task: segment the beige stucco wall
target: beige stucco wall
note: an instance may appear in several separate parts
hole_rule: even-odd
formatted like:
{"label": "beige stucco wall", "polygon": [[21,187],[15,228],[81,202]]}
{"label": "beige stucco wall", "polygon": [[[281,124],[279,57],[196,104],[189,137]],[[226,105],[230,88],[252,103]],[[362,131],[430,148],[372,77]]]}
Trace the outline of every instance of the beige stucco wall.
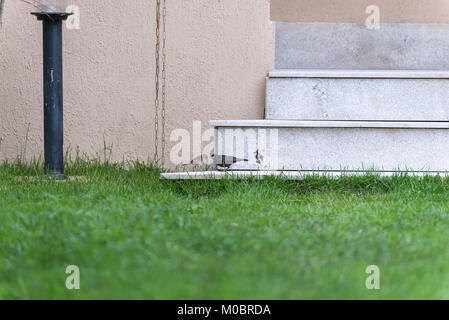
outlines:
{"label": "beige stucco wall", "polygon": [[[153,158],[155,149],[154,110],[155,86],[154,82],[155,12],[155,0],[134,0],[122,1],[100,0],[73,0],[81,8],[81,30],[64,30],[65,122],[65,147],[70,150],[78,149],[91,157],[104,156],[104,143],[107,147],[107,158],[116,161],[138,159],[145,160]],[[167,157],[172,144],[168,140],[173,129],[180,128],[191,130],[193,121],[202,121],[205,130],[210,119],[257,119],[263,117],[265,74],[272,68],[274,60],[274,27],[269,20],[269,0],[168,0],[167,55]],[[30,7],[18,0],[6,0],[0,38],[0,160],[13,160],[20,156],[30,159],[42,155],[42,64],[41,25],[29,15]]]}
{"label": "beige stucco wall", "polygon": [[371,5],[379,6],[381,22],[392,23],[402,22],[411,23],[449,23],[449,1],[443,0],[349,0],[271,0],[271,16],[274,21],[291,21],[314,22],[348,22],[363,23],[366,19],[366,8]]}

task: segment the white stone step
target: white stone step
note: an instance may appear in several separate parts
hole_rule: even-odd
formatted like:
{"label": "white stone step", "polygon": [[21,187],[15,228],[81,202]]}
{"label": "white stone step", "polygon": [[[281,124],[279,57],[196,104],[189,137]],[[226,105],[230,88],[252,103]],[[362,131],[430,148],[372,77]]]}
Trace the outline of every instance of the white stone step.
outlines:
{"label": "white stone step", "polygon": [[271,120],[350,120],[427,121],[449,121],[449,71],[415,70],[320,70],[298,70],[288,69],[271,71],[267,80],[266,101],[266,119]]}
{"label": "white stone step", "polygon": [[280,69],[295,69],[299,68],[316,69],[334,68],[339,69],[410,69],[449,70],[448,54],[449,50],[449,24],[417,24],[403,23],[399,24],[381,23],[380,28],[375,30],[369,29],[363,24],[349,23],[306,23],[276,22],[276,49],[275,68]]}
{"label": "white stone step", "polygon": [[170,180],[210,180],[233,179],[240,179],[251,178],[262,179],[266,177],[277,177],[292,180],[299,180],[313,176],[318,177],[335,178],[373,175],[381,177],[407,176],[414,177],[437,176],[448,177],[449,173],[427,172],[371,172],[349,171],[200,171],[198,172],[184,172],[162,173],[160,177]]}
{"label": "white stone step", "polygon": [[[380,121],[292,121],[270,120],[242,120],[240,121],[212,121],[211,125],[216,128],[215,147],[215,168],[223,169],[223,160],[228,161],[229,169],[246,171],[255,170],[302,171],[339,171],[422,172],[449,172],[449,122],[416,122]],[[239,159],[235,164],[229,163],[233,158]]]}
{"label": "white stone step", "polygon": [[337,79],[341,78],[346,79],[449,79],[449,70],[389,70],[349,69],[343,70],[345,69],[277,69],[269,72],[269,78],[324,78]]}
{"label": "white stone step", "polygon": [[210,180],[233,179],[240,179],[251,178],[262,179],[266,177],[277,177],[292,180],[299,180],[313,176],[318,177],[335,178],[373,175],[381,177],[407,176],[414,177],[436,176],[447,177],[449,176],[449,172],[374,172],[352,171],[199,171],[197,172],[184,172],[162,173],[160,177],[170,180]]}

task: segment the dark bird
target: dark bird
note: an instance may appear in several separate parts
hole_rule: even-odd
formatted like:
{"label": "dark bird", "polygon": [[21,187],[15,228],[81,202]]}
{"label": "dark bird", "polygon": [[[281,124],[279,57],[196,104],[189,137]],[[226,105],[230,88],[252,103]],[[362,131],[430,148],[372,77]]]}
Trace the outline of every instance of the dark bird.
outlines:
{"label": "dark bird", "polygon": [[218,166],[228,169],[234,164],[238,162],[248,162],[248,159],[240,159],[233,156],[221,155],[215,155],[213,154],[211,155],[214,160],[214,163]]}

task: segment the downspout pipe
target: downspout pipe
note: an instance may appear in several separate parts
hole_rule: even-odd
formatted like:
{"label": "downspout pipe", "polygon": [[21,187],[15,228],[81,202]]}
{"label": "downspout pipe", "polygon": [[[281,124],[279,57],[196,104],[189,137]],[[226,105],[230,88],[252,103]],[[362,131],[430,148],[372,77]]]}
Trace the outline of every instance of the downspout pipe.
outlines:
{"label": "downspout pipe", "polygon": [[67,176],[64,173],[63,132],[63,70],[62,37],[62,23],[71,13],[56,13],[34,12],[32,14],[36,16],[38,20],[43,22],[43,84],[44,98],[44,147],[45,169],[46,177],[58,180],[66,180]]}

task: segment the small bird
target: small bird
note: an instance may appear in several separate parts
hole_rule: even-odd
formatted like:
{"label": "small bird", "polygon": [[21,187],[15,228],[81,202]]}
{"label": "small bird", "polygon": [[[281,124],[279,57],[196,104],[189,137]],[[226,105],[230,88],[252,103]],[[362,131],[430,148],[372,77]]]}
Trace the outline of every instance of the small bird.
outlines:
{"label": "small bird", "polygon": [[234,164],[238,162],[248,162],[248,159],[240,159],[233,156],[221,155],[215,155],[213,154],[211,155],[214,160],[214,163],[218,166],[228,169]]}

